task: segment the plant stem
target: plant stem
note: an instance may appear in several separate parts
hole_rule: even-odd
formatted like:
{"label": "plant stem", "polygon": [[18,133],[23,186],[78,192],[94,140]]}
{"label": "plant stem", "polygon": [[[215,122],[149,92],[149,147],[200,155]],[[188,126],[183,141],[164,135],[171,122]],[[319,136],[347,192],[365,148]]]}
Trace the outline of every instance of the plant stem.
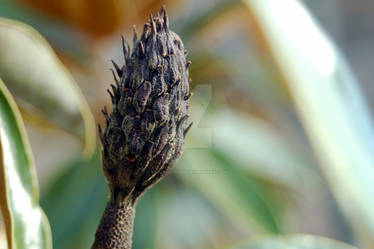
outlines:
{"label": "plant stem", "polygon": [[90,249],[131,249],[132,243],[132,239],[133,229],[135,214],[135,205],[130,202],[117,203],[110,201],[106,207],[98,228],[95,235],[95,240],[93,245]]}

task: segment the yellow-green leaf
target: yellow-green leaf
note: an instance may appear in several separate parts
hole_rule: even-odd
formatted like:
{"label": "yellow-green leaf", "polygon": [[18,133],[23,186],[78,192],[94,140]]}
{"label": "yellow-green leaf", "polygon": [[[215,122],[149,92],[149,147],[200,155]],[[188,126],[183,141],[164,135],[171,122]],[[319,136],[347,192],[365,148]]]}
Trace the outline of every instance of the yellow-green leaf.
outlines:
{"label": "yellow-green leaf", "polygon": [[243,170],[262,177],[282,186],[287,187],[295,191],[301,191],[302,187],[309,187],[316,184],[320,184],[320,180],[315,171],[313,171],[312,162],[303,156],[303,150],[294,148],[290,142],[286,140],[278,130],[270,123],[255,117],[244,117],[229,109],[225,110],[223,109],[210,117],[209,127],[212,127],[214,140],[211,146],[228,157],[232,163],[237,165]]}
{"label": "yellow-green leaf", "polygon": [[79,88],[70,74],[59,60],[47,41],[33,28],[23,23],[5,18],[0,18],[0,76],[25,110],[43,119],[56,126],[71,132],[85,139],[86,148],[86,153],[91,153],[95,148],[95,123],[88,105]]}
{"label": "yellow-green leaf", "polygon": [[310,140],[320,160],[322,168],[336,197],[352,224],[359,228],[356,232],[363,229],[373,236],[374,232],[374,198],[374,186],[373,182],[374,170],[374,132],[371,118],[358,86],[359,84],[348,68],[343,57],[338,50],[308,12],[303,5],[296,0],[246,0],[257,34],[267,46],[271,55],[276,62],[293,98],[297,112],[306,130]]}
{"label": "yellow-green leaf", "polygon": [[200,192],[224,214],[235,223],[238,228],[249,233],[255,231],[265,233],[273,233],[275,234],[280,232],[280,227],[273,211],[267,201],[267,197],[263,191],[259,191],[249,178],[241,174],[232,163],[213,151],[203,150],[199,150],[189,150],[185,151],[178,165],[177,176],[185,183],[196,188]]}
{"label": "yellow-green leaf", "polygon": [[49,224],[47,219],[39,204],[39,191],[31,149],[25,132],[23,123],[16,105],[11,95],[0,79],[0,206],[6,229],[8,245],[8,249],[51,249],[51,234]]}
{"label": "yellow-green leaf", "polygon": [[290,235],[286,236],[273,237],[256,241],[251,242],[243,243],[237,246],[230,248],[233,249],[357,249],[357,248],[344,243],[333,240],[326,238],[309,235]]}

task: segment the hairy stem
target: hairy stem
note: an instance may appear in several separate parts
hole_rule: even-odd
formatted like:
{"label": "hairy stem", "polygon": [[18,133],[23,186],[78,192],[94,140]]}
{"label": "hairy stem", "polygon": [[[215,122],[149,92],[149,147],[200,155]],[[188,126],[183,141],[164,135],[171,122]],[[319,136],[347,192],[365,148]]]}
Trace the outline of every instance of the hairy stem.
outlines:
{"label": "hairy stem", "polygon": [[95,240],[93,245],[90,249],[131,249],[132,243],[132,239],[133,229],[135,214],[135,206],[131,202],[127,202],[117,203],[110,201],[106,207],[99,226],[95,235]]}

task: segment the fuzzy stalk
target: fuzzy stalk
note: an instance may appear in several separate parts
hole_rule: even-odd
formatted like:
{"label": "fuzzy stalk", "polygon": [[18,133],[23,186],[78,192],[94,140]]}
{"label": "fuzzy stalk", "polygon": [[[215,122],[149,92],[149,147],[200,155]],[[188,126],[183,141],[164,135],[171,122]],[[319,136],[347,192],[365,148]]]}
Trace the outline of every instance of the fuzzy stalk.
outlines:
{"label": "fuzzy stalk", "polygon": [[125,203],[118,205],[115,203],[109,202],[106,207],[95,236],[95,240],[92,249],[105,249],[109,248],[114,249],[130,249],[132,246],[132,242],[133,228],[135,216],[135,207],[129,203]]}

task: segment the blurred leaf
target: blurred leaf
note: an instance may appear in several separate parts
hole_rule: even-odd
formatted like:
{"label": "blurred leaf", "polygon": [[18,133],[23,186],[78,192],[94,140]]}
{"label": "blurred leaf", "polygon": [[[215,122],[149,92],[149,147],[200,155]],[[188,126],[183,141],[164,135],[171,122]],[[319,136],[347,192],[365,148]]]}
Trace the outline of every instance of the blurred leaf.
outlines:
{"label": "blurred leaf", "polygon": [[333,240],[326,238],[309,235],[290,235],[286,236],[275,237],[251,242],[244,243],[238,246],[233,247],[230,249],[355,249],[355,247]]}
{"label": "blurred leaf", "polygon": [[233,111],[225,110],[227,111],[221,111],[215,114],[210,118],[210,122],[213,133],[214,141],[212,146],[243,170],[255,175],[263,177],[273,182],[291,189],[295,191],[301,191],[301,186],[306,187],[321,183],[318,175],[313,171],[312,163],[304,155],[307,153],[293,147],[291,143],[284,138],[278,130],[269,123],[263,120],[254,117],[246,118]]}
{"label": "blurred leaf", "polygon": [[230,161],[225,159],[221,156],[208,150],[190,150],[186,150],[180,162],[179,170],[177,172],[178,177],[188,184],[195,187],[199,191],[219,209],[223,213],[228,217],[240,228],[247,232],[263,232],[278,233],[280,228],[277,223],[274,213],[266,201],[266,193],[259,190],[249,178],[240,173]]}
{"label": "blurred leaf", "polygon": [[192,37],[204,27],[214,21],[218,17],[227,12],[233,7],[242,2],[242,0],[218,0],[213,6],[213,8],[209,8],[205,11],[199,14],[200,15],[195,15],[195,18],[189,18],[187,22],[183,23],[178,27],[177,25],[176,29],[177,33],[181,35],[184,39],[188,40]]}
{"label": "blurred leaf", "polygon": [[191,118],[195,125],[192,128],[190,134],[187,138],[186,148],[205,148],[216,151],[227,157],[235,165],[241,170],[255,176],[260,177],[280,186],[297,191],[301,191],[300,186],[310,187],[316,184],[320,185],[320,178],[313,169],[313,162],[307,157],[308,153],[302,149],[293,147],[292,141],[288,141],[286,136],[282,135],[282,130],[278,128],[268,121],[251,116],[245,117],[240,113],[228,108],[221,108],[216,111],[210,110],[212,89],[209,85],[199,85],[193,89],[194,93],[190,106],[191,112]]}
{"label": "blurred leaf", "polygon": [[85,139],[85,152],[89,154],[94,150],[96,144],[95,139],[96,130],[95,123],[88,105],[84,97],[70,74],[58,59],[49,45],[41,35],[34,29],[22,23],[7,19],[0,18],[0,75],[25,109],[37,116],[39,116],[57,126],[67,130]]}
{"label": "blurred leaf", "polygon": [[322,168],[340,204],[352,223],[361,229],[365,228],[374,237],[374,199],[369,197],[374,196],[374,186],[373,182],[374,170],[374,132],[371,118],[361,93],[358,88],[359,84],[352,74],[339,52],[303,6],[297,0],[246,0],[253,23],[256,36],[262,38],[262,42],[269,48],[269,53],[273,56],[286,83],[289,88],[299,115],[322,164]]}
{"label": "blurred leaf", "polygon": [[108,189],[104,180],[104,177],[101,171],[101,160],[98,152],[95,156],[88,160],[82,159],[75,160],[65,167],[65,169],[50,185],[47,192],[43,193],[41,202],[50,220],[53,234],[53,244],[55,249],[74,248],[88,248],[92,245],[96,229],[108,199]]}
{"label": "blurred leaf", "polygon": [[190,84],[192,89],[198,84],[202,82],[211,82],[216,85],[218,82],[222,81],[227,82],[227,78],[231,75],[233,71],[230,66],[234,65],[227,63],[227,57],[216,55],[209,53],[200,52],[194,53],[193,52],[188,56],[194,62],[191,64],[189,72],[193,80]]}
{"label": "blurred leaf", "polygon": [[221,243],[230,236],[222,236],[217,240],[218,233],[224,235],[231,227],[224,223],[222,216],[211,203],[210,203],[198,192],[194,191],[190,188],[180,187],[176,186],[170,187],[171,183],[166,180],[162,183],[168,183],[168,191],[159,191],[161,196],[159,199],[160,204],[159,213],[159,222],[157,235],[159,243],[157,248],[175,248],[174,244],[179,248],[189,248],[193,249],[198,248],[216,248],[210,245],[216,245]]}
{"label": "blurred leaf", "polygon": [[30,8],[23,6],[13,0],[0,0],[0,17],[12,19],[26,23],[33,27],[37,30],[51,43],[54,48],[58,50],[59,55],[63,54],[72,57],[78,61],[84,62],[93,60],[90,50],[92,49],[87,42],[87,39],[75,29],[56,20],[48,16],[43,16],[40,12],[31,10]]}
{"label": "blurred leaf", "polygon": [[8,244],[8,249],[51,249],[51,235],[48,220],[39,205],[39,192],[35,169],[31,149],[28,142],[24,126],[17,107],[11,95],[0,79],[0,177],[0,206],[3,216],[6,229]]}
{"label": "blurred leaf", "polygon": [[140,200],[136,207],[136,215],[134,225],[133,244],[132,249],[150,249],[155,248],[156,241],[158,232],[157,227],[159,218],[158,213],[158,203],[159,201],[157,187],[154,187],[149,190],[146,193]]}

